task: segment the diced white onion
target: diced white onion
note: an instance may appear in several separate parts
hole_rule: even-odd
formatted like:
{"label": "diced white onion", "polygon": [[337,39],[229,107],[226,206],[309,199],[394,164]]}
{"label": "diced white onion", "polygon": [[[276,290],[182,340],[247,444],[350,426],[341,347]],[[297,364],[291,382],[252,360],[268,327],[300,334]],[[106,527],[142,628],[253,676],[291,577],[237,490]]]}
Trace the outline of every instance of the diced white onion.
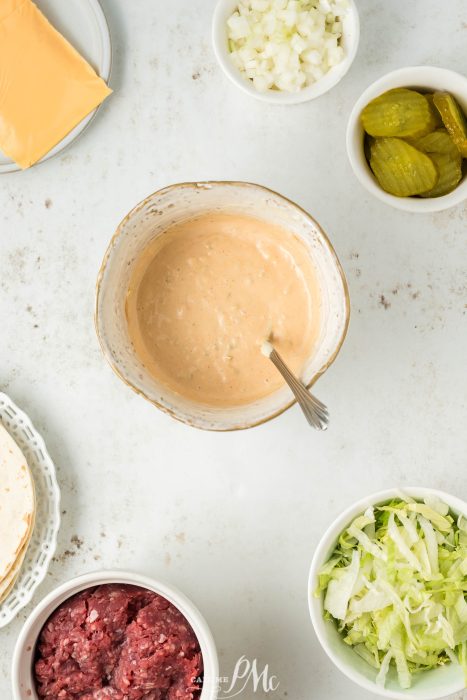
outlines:
{"label": "diced white onion", "polygon": [[341,43],[343,18],[348,9],[348,0],[239,0],[237,8],[227,21],[227,30],[232,61],[246,79],[251,80],[257,91],[277,90],[296,92],[318,81],[332,68],[342,61],[345,54]]}

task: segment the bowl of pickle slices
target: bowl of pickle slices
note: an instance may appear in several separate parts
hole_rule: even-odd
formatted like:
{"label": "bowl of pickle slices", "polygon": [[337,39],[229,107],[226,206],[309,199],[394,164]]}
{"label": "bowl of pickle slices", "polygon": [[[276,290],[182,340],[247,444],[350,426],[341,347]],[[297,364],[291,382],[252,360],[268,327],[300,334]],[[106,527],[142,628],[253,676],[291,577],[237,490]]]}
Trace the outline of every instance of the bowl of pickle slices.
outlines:
{"label": "bowl of pickle slices", "polygon": [[456,205],[467,198],[467,78],[450,70],[428,67],[403,68],[385,76],[371,85],[358,100],[350,117],[347,132],[347,150],[352,167],[360,182],[375,196],[396,208],[413,212],[429,212],[440,211]]}

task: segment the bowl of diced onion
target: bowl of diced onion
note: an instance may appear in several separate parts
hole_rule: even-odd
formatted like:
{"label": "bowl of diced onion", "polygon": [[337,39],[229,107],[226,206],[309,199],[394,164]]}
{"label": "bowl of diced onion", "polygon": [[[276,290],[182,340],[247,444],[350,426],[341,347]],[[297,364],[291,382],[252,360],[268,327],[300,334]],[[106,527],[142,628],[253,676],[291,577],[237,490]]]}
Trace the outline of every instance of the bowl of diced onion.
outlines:
{"label": "bowl of diced onion", "polygon": [[467,682],[467,504],[458,498],[434,489],[413,487],[380,492],[363,499],[344,511],[330,526],[318,544],[311,565],[308,584],[308,597],[311,619],[319,641],[330,659],[350,679],[371,693],[401,700],[438,700],[465,690]]}
{"label": "bowl of diced onion", "polygon": [[347,73],[356,55],[359,41],[359,18],[354,0],[218,0],[213,19],[212,34],[214,52],[221,67],[230,80],[246,93],[262,101],[280,104],[292,104],[304,102],[318,97],[333,88]]}

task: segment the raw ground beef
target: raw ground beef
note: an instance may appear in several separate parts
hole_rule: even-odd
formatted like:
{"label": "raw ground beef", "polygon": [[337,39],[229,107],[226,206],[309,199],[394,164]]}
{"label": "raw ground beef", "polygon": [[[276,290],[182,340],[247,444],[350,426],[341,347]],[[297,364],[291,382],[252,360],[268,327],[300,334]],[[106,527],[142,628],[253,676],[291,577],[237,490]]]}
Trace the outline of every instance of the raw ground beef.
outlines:
{"label": "raw ground beef", "polygon": [[64,602],[47,621],[40,634],[36,652],[35,673],[37,692],[40,699],[67,700],[198,700],[201,691],[200,678],[203,672],[202,656],[198,641],[190,625],[181,613],[164,598],[148,590],[124,584],[111,584],[88,589]]}

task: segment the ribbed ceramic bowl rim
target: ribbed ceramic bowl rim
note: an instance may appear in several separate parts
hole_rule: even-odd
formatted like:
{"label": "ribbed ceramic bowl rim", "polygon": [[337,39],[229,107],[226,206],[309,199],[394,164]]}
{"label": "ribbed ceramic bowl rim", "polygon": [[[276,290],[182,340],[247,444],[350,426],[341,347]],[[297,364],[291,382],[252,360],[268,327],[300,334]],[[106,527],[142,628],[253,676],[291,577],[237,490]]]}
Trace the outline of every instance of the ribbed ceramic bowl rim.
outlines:
{"label": "ribbed ceramic bowl rim", "polygon": [[312,624],[318,639],[323,649],[329,658],[342,673],[359,686],[380,696],[397,700],[440,700],[453,693],[462,691],[466,688],[462,682],[459,687],[439,694],[411,695],[409,690],[398,692],[379,687],[373,682],[363,677],[350,666],[336,656],[328,643],[323,629],[322,604],[315,604],[318,599],[314,597],[319,569],[328,560],[331,548],[339,536],[346,528],[354,518],[363,513],[368,507],[387,502],[404,494],[418,500],[430,496],[435,496],[449,504],[454,503],[453,510],[464,514],[467,518],[467,503],[457,497],[440,490],[432,488],[415,486],[388,489],[371,494],[355,502],[344,510],[328,527],[317,545],[310,567],[307,585],[307,601]]}
{"label": "ribbed ceramic bowl rim", "polygon": [[[107,350],[106,345],[100,333],[99,305],[102,281],[114,244],[123,233],[123,229],[130,217],[137,213],[154,197],[176,189],[207,188],[229,186],[259,189],[277,197],[296,210],[307,217],[315,227],[331,255],[335,263],[341,279],[343,287],[345,306],[345,320],[343,329],[335,350],[327,362],[315,374],[307,384],[307,388],[311,387],[315,382],[333,363],[342,347],[347,333],[350,320],[350,299],[348,286],[343,268],[327,235],[317,221],[304,209],[288,198],[265,186],[243,181],[229,181],[215,180],[177,183],[158,190],[146,197],[129,212],[120,223],[110,241],[103,259],[97,278],[94,321],[97,336],[104,356],[117,376],[136,393],[143,397],[156,407],[180,422],[191,426],[191,422],[182,415],[171,410],[152,399],[142,390],[132,384],[120,371],[116,366]],[[265,423],[279,416],[295,404],[297,400],[293,399],[282,408],[266,418],[243,425],[235,426],[221,430],[216,429],[215,432],[229,432],[251,428]],[[213,429],[196,425],[200,429],[209,430]]]}
{"label": "ribbed ceramic bowl rim", "polygon": [[[200,700],[215,700],[218,694],[217,689],[219,673],[217,651],[212,634],[206,621],[198,609],[187,596],[169,583],[126,570],[104,570],[89,573],[74,578],[62,584],[52,591],[39,603],[26,620],[18,638],[14,649],[12,667],[12,683],[14,700],[23,700],[20,677],[20,664],[25,653],[33,654],[33,650],[27,651],[25,647],[27,638],[31,628],[42,615],[45,622],[61,603],[77,593],[94,586],[112,583],[120,583],[128,585],[134,585],[154,591],[171,602],[184,616],[191,625],[200,645],[203,658],[203,664],[209,678],[208,684],[203,684]],[[36,700],[33,695],[30,700]]]}

